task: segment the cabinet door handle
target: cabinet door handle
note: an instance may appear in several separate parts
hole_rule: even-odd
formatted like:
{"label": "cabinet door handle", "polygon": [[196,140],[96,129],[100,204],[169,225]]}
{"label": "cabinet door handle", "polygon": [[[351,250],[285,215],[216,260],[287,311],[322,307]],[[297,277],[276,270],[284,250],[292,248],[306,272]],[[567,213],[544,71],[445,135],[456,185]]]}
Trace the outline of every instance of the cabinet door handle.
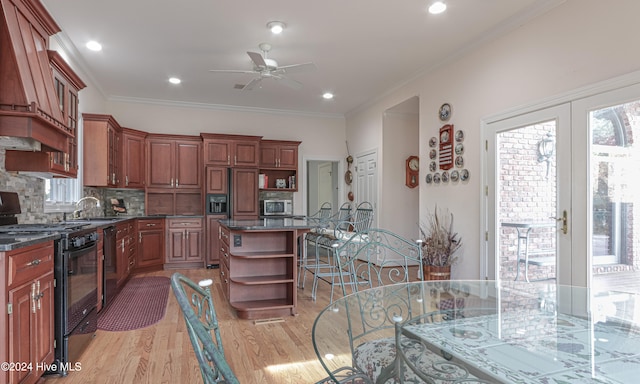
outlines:
{"label": "cabinet door handle", "polygon": [[179,187],[179,183],[177,177],[175,183],[176,188]]}
{"label": "cabinet door handle", "polygon": [[141,243],[141,239],[142,235],[143,234],[139,233],[139,243]]}
{"label": "cabinet door handle", "polygon": [[173,187],[174,186],[174,182],[172,177],[170,180],[170,187]]}
{"label": "cabinet door handle", "polygon": [[32,313],[36,313],[36,286],[35,282],[33,282],[31,288],[31,295],[32,305],[31,310],[32,308]]}
{"label": "cabinet door handle", "polygon": [[36,297],[37,303],[37,309],[40,310],[41,308],[41,304],[40,300],[44,295],[44,294],[40,292],[40,282],[39,279],[36,283],[37,289],[37,299]]}
{"label": "cabinet door handle", "polygon": [[230,155],[228,155],[227,158],[227,165],[230,165]]}
{"label": "cabinet door handle", "polygon": [[129,185],[128,176],[127,174],[125,177],[125,185],[127,186]]}
{"label": "cabinet door handle", "polygon": [[234,155],[234,165],[237,165],[237,155]]}

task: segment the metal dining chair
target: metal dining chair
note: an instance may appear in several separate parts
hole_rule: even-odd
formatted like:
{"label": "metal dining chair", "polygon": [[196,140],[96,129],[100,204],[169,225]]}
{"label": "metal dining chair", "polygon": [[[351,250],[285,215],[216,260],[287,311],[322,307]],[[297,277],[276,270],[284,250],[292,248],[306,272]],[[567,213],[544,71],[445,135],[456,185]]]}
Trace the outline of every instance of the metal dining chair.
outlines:
{"label": "metal dining chair", "polygon": [[318,279],[334,265],[331,261],[331,247],[336,238],[336,231],[344,231],[348,230],[350,221],[352,216],[351,204],[347,202],[341,205],[336,213],[327,219],[319,222],[317,226],[311,232],[306,235],[306,249],[312,247],[314,251],[313,260],[308,260],[303,271],[301,287],[304,287],[307,271],[311,273],[314,277],[312,292],[312,297],[315,301],[315,296]]}
{"label": "metal dining chair", "polygon": [[304,288],[305,279],[304,276],[307,269],[311,265],[309,262],[307,244],[311,243],[316,244],[317,237],[321,235],[322,228],[327,227],[332,216],[332,206],[330,202],[324,202],[316,213],[308,216],[307,217],[308,222],[314,225],[310,232],[305,234],[299,248],[302,250],[300,254],[301,256],[298,265],[298,285],[300,288]]}
{"label": "metal dining chair", "polygon": [[171,278],[171,285],[184,317],[190,339],[198,361],[204,384],[222,383],[227,384],[240,384],[225,358],[217,318],[209,288],[213,280],[204,280],[197,284],[180,273],[174,273]]}

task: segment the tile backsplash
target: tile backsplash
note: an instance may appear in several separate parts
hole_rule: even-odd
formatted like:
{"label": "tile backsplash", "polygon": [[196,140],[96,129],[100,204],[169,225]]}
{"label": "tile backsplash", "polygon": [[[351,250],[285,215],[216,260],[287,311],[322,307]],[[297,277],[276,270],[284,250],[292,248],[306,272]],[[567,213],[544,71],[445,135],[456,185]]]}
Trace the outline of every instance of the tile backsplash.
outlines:
{"label": "tile backsplash", "polygon": [[[45,182],[43,179],[5,170],[5,149],[0,148],[0,191],[17,192],[19,197],[22,213],[17,216],[18,222],[23,224],[42,223],[62,220],[63,212],[51,213],[44,213]],[[82,196],[92,196],[98,198],[101,203],[101,208],[94,208],[85,215],[98,216],[109,216],[114,214],[110,202],[110,198],[123,199],[127,209],[127,215],[144,215],[145,210],[144,203],[144,191],[134,190],[114,189],[84,187]]]}

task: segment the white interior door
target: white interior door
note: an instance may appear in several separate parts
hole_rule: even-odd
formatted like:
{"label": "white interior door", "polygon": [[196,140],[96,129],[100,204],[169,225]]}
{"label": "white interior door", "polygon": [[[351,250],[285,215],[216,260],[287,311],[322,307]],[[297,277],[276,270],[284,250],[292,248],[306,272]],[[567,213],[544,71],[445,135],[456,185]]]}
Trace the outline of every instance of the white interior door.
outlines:
{"label": "white interior door", "polygon": [[[485,189],[486,201],[483,205],[487,242],[482,277],[490,279],[528,280],[555,279],[560,283],[571,284],[571,243],[569,234],[571,209],[571,152],[570,105],[565,104],[489,123],[483,131],[486,153]],[[562,220],[563,216],[567,217],[566,234]]]}
{"label": "white interior door", "polygon": [[335,212],[337,209],[336,205],[333,199],[334,194],[333,191],[333,186],[332,182],[333,178],[332,172],[333,164],[330,162],[325,162],[318,165],[318,179],[317,183],[318,191],[318,197],[317,206],[320,207],[324,202],[328,202],[332,204],[332,208]]}
{"label": "white interior door", "polygon": [[354,193],[355,197],[354,201],[356,205],[361,202],[370,202],[374,208],[374,217],[372,225],[373,227],[377,227],[378,175],[378,167],[377,152],[376,150],[356,156],[356,187]]}

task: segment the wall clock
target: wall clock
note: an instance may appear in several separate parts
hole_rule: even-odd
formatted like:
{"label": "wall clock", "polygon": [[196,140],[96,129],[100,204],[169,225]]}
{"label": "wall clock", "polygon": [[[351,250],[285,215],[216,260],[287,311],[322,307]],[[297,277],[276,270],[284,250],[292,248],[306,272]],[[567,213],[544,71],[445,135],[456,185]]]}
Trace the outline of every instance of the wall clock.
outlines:
{"label": "wall clock", "polygon": [[419,176],[419,160],[418,156],[409,156],[406,160],[406,179],[405,183],[407,187],[411,188],[415,188],[418,184]]}

